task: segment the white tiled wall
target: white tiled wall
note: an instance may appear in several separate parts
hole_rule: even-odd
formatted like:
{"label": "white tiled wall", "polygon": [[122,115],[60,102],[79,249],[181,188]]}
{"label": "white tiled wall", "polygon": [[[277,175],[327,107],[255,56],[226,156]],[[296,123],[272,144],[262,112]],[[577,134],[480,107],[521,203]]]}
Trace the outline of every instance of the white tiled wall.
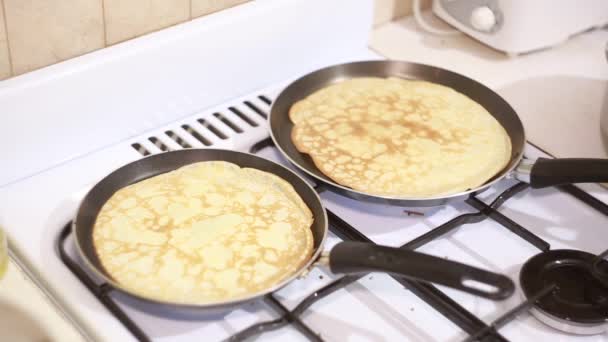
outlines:
{"label": "white tiled wall", "polygon": [[27,72],[154,31],[252,0],[0,0],[0,80]]}
{"label": "white tiled wall", "polygon": [[[0,80],[36,69],[154,31],[252,0],[0,0]],[[378,25],[411,13],[412,0],[375,0],[374,23]],[[430,0],[422,0],[423,7],[428,7]]]}
{"label": "white tiled wall", "polygon": [[9,77],[11,74],[11,68],[9,58],[8,45],[6,31],[6,26],[4,20],[4,13],[3,6],[0,6],[0,80]]}
{"label": "white tiled wall", "polygon": [[95,50],[104,47],[102,7],[99,0],[4,0],[4,6],[12,66],[12,74],[18,74]]}
{"label": "white tiled wall", "polygon": [[109,45],[136,37],[142,34],[158,30],[190,19],[190,0],[103,0],[106,38],[106,43]]}
{"label": "white tiled wall", "polygon": [[191,8],[193,17],[197,17],[214,12],[218,11],[224,8],[232,6],[246,2],[247,0],[191,0]]}

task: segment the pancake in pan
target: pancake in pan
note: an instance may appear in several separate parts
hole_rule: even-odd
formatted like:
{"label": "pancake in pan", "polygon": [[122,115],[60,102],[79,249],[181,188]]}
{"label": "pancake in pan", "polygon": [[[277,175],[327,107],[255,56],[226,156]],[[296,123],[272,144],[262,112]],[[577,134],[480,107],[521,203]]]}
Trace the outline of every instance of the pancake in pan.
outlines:
{"label": "pancake in pan", "polygon": [[408,198],[426,198],[457,193],[482,185],[505,167],[511,158],[511,145],[509,136],[497,120],[480,105],[466,96],[448,87],[433,83],[395,78],[355,78],[320,89],[292,106],[288,115],[294,124],[292,140],[299,151],[310,155],[318,169],[337,183],[368,194]]}
{"label": "pancake in pan", "polygon": [[127,289],[144,297],[169,302],[192,304],[204,304],[242,298],[270,288],[292,275],[310,258],[313,248],[313,237],[310,228],[313,220],[312,213],[290,184],[275,175],[254,169],[243,168],[227,162],[212,161],[192,164],[171,172],[150,178],[117,191],[103,206],[96,221],[93,232],[94,245],[103,266],[113,279]]}

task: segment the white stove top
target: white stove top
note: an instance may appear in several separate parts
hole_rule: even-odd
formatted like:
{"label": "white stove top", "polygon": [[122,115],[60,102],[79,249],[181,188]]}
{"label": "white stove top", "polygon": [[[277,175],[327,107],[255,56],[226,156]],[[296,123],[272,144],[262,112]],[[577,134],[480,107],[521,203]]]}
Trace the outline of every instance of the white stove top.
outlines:
{"label": "white stove top", "polygon": [[[460,340],[468,337],[466,333],[390,276],[374,273],[318,301],[301,315],[301,320],[325,340]],[[603,241],[608,241],[608,230],[603,229],[608,219],[572,196],[554,189],[538,190],[527,189],[509,200],[501,207],[501,212],[549,243],[552,249],[581,249],[597,254],[607,247]],[[478,212],[465,202],[434,208],[407,208],[358,202],[327,191],[320,195],[327,208],[349,223],[374,242],[385,245],[400,246],[462,214]],[[416,250],[506,274],[517,282],[520,265],[540,250],[489,218],[482,222],[466,225]],[[142,311],[125,295],[113,294],[122,309],[155,341],[187,341],[203,338],[207,340],[224,339],[254,324],[274,320],[281,316],[263,300],[220,316],[203,316],[199,319],[181,319],[159,309],[147,308]],[[52,241],[72,217],[86,188],[66,196],[59,190],[53,200],[60,204],[45,216],[32,218],[32,225],[44,225],[44,233],[40,238],[39,260],[44,260],[45,272],[52,273],[52,278],[59,279],[60,293],[80,318],[94,317],[103,321],[112,319],[73,277],[57,257]],[[315,268],[303,279],[296,280],[273,295],[286,309],[292,310],[312,293],[339,278],[326,270]],[[502,302],[494,302],[446,288],[439,288],[470,312],[489,324],[523,301],[519,287],[516,295]],[[499,331],[503,337],[515,341],[536,338],[570,341],[575,336],[562,334],[544,325],[528,314],[524,314]],[[149,142],[148,137],[158,137],[171,149],[181,148],[162,133],[218,112],[214,109],[188,120],[176,123],[132,140],[107,151],[107,158],[121,156],[133,160],[140,157],[131,144],[139,143],[152,153],[161,153],[161,149]],[[278,340],[307,340],[292,324],[263,335]],[[513,181],[506,180],[478,197],[488,204],[502,191],[514,185]],[[287,164],[276,149],[267,146],[258,155]],[[112,339],[130,337],[124,328],[109,331]],[[253,95],[246,100],[266,112],[269,107]],[[580,340],[603,341],[606,336],[575,337]],[[332,233],[328,240],[326,249],[341,240]],[[257,133],[262,140],[265,136],[263,129],[251,128],[247,135]],[[102,158],[88,158],[83,164],[103,164]],[[73,242],[69,239],[67,245],[70,255],[77,259]],[[262,120],[243,108],[237,107],[260,124]],[[528,156],[541,155],[539,151],[529,145]],[[245,146],[236,144],[229,147],[246,151],[251,142]],[[32,190],[21,188],[24,202]],[[215,122],[215,126],[230,134],[227,126]],[[193,146],[197,146],[191,136],[181,133]],[[248,127],[233,117],[225,116],[242,127]],[[31,239],[31,235],[24,230],[19,235]],[[425,215],[408,215],[408,209]],[[270,98],[276,92],[262,92]],[[69,181],[56,187],[70,186]]]}
{"label": "white stove top", "polygon": [[[253,108],[267,113],[269,106],[260,95],[271,100],[289,80],[315,68],[350,60],[378,58],[365,47],[365,37],[352,38],[370,28],[372,1],[335,1],[330,5],[323,1],[295,0],[288,5],[282,0],[264,0],[231,12],[235,19],[228,29],[219,16],[197,22],[129,44],[121,45],[117,49],[70,63],[0,86],[0,102],[29,115],[54,114],[32,125],[48,133],[23,144],[23,160],[9,158],[16,167],[3,171],[0,183],[0,216],[8,231],[15,253],[24,265],[30,268],[71,318],[92,339],[108,341],[134,341],[133,336],[63,264],[55,249],[55,242],[64,226],[72,219],[80,200],[90,186],[117,167],[141,157],[142,147],[150,153],[162,153],[161,144],[170,149],[183,148],[171,135],[175,134],[192,147],[213,146],[247,151],[252,145],[268,136],[265,120]],[[230,80],[240,84],[231,92],[224,75],[218,89],[204,90],[214,98],[191,100],[200,90],[187,88],[184,100],[170,110],[163,107],[161,115],[150,115],[145,112],[155,103],[166,103],[162,97],[149,97],[145,106],[127,94],[113,93],[112,101],[89,99],[97,107],[92,112],[64,113],[62,103],[70,97],[58,92],[57,107],[47,102],[35,111],[30,107],[19,107],[30,90],[52,89],[53,84],[72,90],[89,73],[88,85],[100,75],[95,63],[103,65],[103,70],[126,70],[119,60],[143,58],[154,43],[181,46],[192,41],[187,37],[200,37],[199,42],[216,42],[211,33],[234,30],[235,22],[277,21],[247,28],[248,37],[266,37],[268,27],[285,24],[281,14],[306,13],[322,3],[331,14],[314,17],[291,16],[287,30],[259,42],[266,48],[274,46],[273,53],[265,53],[267,61],[261,61],[262,52],[251,52],[255,58],[247,60],[245,52],[235,70],[278,67],[266,81],[259,80],[257,71],[243,78],[231,73]],[[396,280],[386,275],[373,273],[318,300],[298,316],[304,327],[330,341],[387,341],[392,340],[457,341],[470,335]],[[526,189],[507,201],[499,211],[551,244],[551,249],[568,248],[598,253],[606,249],[608,218],[571,196],[555,189],[535,190]],[[434,208],[411,208],[425,215],[407,215],[406,208],[357,202],[327,191],[320,194],[325,206],[375,243],[400,246],[463,214],[478,211],[465,202]],[[416,250],[506,274],[516,281],[521,264],[540,251],[489,217],[478,223],[464,225]],[[281,318],[271,299],[259,301],[220,316],[210,316],[197,319],[181,319],[154,309],[139,310],[125,295],[110,293],[112,297],[134,322],[154,341],[222,340],[255,324]],[[607,335],[581,336],[566,335],[546,326],[525,313],[498,331],[505,338],[511,340],[571,340],[604,341]],[[440,290],[485,324],[489,324],[522,301],[520,292],[505,301],[493,302],[439,286]],[[296,280],[272,296],[287,310],[293,310],[310,294],[339,278],[317,267],[303,279]],[[308,340],[295,324],[287,324],[262,336],[267,340]],[[110,114],[105,120],[82,124],[90,116],[97,118],[102,109],[110,110],[122,102],[133,111]],[[478,197],[486,203],[515,183],[506,179]],[[135,99],[146,93],[145,82],[153,82],[156,76],[142,73]],[[278,54],[291,47],[306,55],[294,57],[292,66]],[[284,163],[276,149],[267,146],[259,155]],[[222,66],[221,58],[214,56],[202,69],[209,70]],[[591,185],[584,187],[606,202],[606,196],[598,186]],[[211,75],[196,86],[214,87],[217,75]],[[316,27],[308,34],[298,31],[304,22]],[[223,43],[223,53],[238,51],[238,47]],[[66,245],[70,255],[76,258],[73,243],[69,237]],[[178,72],[171,84],[177,84],[188,72]],[[294,45],[289,30],[295,30],[300,40]],[[530,146],[527,152],[533,158],[541,153]],[[244,131],[239,132],[222,122],[223,118]],[[6,126],[17,125],[26,119],[9,120]],[[340,240],[331,234],[326,248]],[[345,18],[336,26],[334,17],[341,14]],[[79,132],[80,127],[88,127],[87,132]],[[128,120],[120,121],[121,116],[128,115]],[[221,132],[216,134],[208,125]]]}

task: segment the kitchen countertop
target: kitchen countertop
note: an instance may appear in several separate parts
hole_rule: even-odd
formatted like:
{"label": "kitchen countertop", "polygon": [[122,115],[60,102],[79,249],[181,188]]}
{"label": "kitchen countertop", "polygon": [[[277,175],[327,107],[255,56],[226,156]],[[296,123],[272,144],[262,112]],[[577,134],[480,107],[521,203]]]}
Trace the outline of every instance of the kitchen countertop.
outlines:
{"label": "kitchen countertop", "polygon": [[0,340],[5,341],[34,342],[50,341],[73,342],[79,342],[85,340],[75,327],[71,324],[50,300],[34,283],[15,261],[11,258],[5,275],[0,281]]}
{"label": "kitchen countertop", "polygon": [[[603,49],[608,39],[608,33],[606,29],[587,32],[576,36],[558,46],[524,55],[512,57],[490,48],[463,34],[455,36],[436,36],[420,29],[411,16],[379,26],[373,31],[370,43],[371,48],[390,59],[403,60],[439,66],[462,74],[485,84],[496,91],[512,105],[523,121],[528,140],[557,157],[608,157],[599,129],[599,120],[608,78],[608,68]],[[424,15],[432,25],[448,30],[448,25],[427,11]]]}

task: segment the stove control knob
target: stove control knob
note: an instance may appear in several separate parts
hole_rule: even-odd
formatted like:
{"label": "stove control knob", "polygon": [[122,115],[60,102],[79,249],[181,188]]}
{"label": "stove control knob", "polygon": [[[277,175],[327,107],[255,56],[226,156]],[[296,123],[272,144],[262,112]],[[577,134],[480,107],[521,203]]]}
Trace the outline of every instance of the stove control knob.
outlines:
{"label": "stove control knob", "polygon": [[471,13],[470,20],[471,26],[477,30],[485,32],[489,32],[493,29],[497,22],[496,17],[493,11],[489,7],[485,6],[475,8]]}

